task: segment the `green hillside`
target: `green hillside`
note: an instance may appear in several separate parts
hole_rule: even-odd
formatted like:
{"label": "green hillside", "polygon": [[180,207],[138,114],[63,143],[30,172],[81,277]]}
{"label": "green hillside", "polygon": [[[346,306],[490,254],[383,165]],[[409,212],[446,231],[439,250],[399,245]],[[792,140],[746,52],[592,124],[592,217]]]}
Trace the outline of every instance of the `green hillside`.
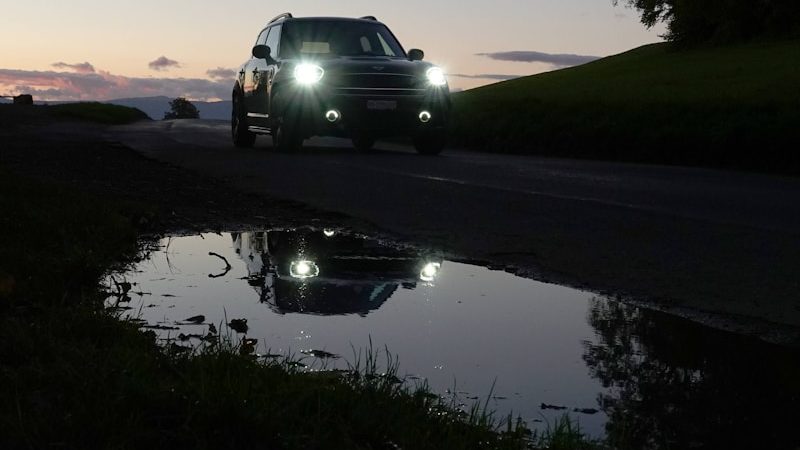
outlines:
{"label": "green hillside", "polygon": [[675,51],[669,44],[649,45],[578,67],[513,80],[455,94],[453,136],[458,144],[493,151],[693,165],[702,165],[800,173],[800,160],[795,149],[800,147],[800,40],[775,43],[763,43]]}
{"label": "green hillside", "polygon": [[51,106],[48,107],[53,114],[60,117],[82,120],[114,125],[130,123],[141,120],[149,120],[149,117],[139,109],[124,106],[94,102],[82,102],[80,103],[70,103]]}

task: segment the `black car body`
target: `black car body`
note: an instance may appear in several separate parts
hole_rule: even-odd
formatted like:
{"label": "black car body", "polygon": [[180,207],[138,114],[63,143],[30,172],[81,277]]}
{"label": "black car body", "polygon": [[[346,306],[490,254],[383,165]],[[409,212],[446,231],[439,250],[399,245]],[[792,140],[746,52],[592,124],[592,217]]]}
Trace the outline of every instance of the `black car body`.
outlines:
{"label": "black car body", "polygon": [[438,154],[444,146],[450,105],[449,89],[443,71],[432,64],[422,61],[424,54],[419,49],[406,52],[388,28],[371,16],[359,19],[339,18],[297,18],[284,14],[273,19],[258,36],[251,58],[239,69],[233,92],[232,135],[236,146],[248,147],[253,145],[257,134],[271,134],[276,148],[284,151],[301,147],[303,139],[313,136],[334,136],[352,138],[355,146],[362,150],[369,150],[377,138],[393,136],[410,136],[421,154]]}

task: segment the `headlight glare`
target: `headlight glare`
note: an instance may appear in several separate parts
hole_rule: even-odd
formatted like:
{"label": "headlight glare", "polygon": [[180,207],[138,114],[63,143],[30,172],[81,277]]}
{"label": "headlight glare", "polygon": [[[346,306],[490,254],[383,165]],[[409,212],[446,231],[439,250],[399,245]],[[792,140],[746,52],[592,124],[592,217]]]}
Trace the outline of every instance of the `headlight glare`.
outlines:
{"label": "headlight glare", "polygon": [[424,265],[420,273],[420,279],[425,282],[433,282],[437,277],[441,268],[441,263],[433,262]]}
{"label": "headlight glare", "polygon": [[297,279],[304,279],[313,278],[319,276],[320,270],[316,263],[312,261],[306,260],[302,260],[298,261],[293,261],[290,265],[290,276]]}
{"label": "headlight glare", "polygon": [[447,83],[445,73],[441,68],[437,67],[433,67],[428,69],[426,73],[427,78],[430,84],[434,86],[442,86]]}
{"label": "headlight glare", "polygon": [[322,78],[324,74],[324,70],[318,65],[309,63],[301,63],[295,67],[294,74],[296,81],[303,85],[312,85],[318,83]]}

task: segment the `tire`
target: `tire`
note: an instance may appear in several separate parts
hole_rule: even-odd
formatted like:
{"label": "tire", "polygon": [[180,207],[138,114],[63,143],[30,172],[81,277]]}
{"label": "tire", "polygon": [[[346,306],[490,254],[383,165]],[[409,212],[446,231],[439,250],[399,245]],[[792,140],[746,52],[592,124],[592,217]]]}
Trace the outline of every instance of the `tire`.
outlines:
{"label": "tire", "polygon": [[231,131],[233,144],[237,147],[242,148],[251,148],[254,146],[256,139],[256,134],[249,131],[248,128],[246,113],[238,95],[234,95],[233,99],[231,125]]}
{"label": "tire", "polygon": [[366,153],[371,151],[375,144],[375,140],[373,137],[366,135],[355,135],[352,139],[353,146],[360,152]]}
{"label": "tire", "polygon": [[443,150],[447,141],[446,134],[442,132],[434,132],[430,133],[425,133],[415,136],[413,140],[414,146],[417,152],[422,155],[439,155]]}
{"label": "tire", "polygon": [[273,146],[276,151],[281,152],[297,152],[302,148],[303,138],[287,124],[281,121],[273,129],[272,138],[273,136]]}

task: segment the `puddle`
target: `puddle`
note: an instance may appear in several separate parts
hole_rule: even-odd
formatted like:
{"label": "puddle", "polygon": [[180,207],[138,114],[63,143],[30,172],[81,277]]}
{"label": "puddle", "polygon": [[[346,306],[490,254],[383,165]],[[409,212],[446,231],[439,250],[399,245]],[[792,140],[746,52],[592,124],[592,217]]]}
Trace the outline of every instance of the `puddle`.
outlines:
{"label": "puddle", "polygon": [[122,315],[137,318],[162,337],[182,337],[198,345],[200,336],[229,322],[240,338],[258,339],[258,352],[269,356],[293,354],[309,365],[345,368],[355,349],[386,347],[399,358],[401,372],[413,380],[426,380],[435,392],[467,405],[488,399],[499,416],[514,412],[535,428],[568,412],[587,433],[646,445],[651,442],[694,444],[729,442],[740,447],[742,428],[769,434],[776,443],[796,443],[789,420],[800,397],[800,361],[796,352],[700,326],[685,320],[629,306],[582,291],[521,278],[505,272],[445,260],[433,254],[389,246],[375,240],[331,230],[302,229],[169,238],[124,278],[130,299]]}

